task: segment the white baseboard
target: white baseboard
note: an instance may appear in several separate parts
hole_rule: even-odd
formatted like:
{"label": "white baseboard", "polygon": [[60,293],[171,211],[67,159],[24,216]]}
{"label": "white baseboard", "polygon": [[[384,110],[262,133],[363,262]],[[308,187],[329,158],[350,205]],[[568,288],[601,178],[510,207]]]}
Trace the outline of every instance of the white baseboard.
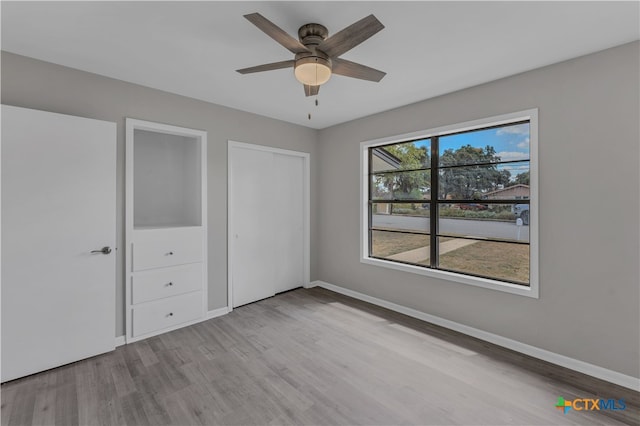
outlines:
{"label": "white baseboard", "polygon": [[117,347],[122,346],[126,344],[126,339],[124,335],[122,335],[115,338],[115,347]]}
{"label": "white baseboard", "polygon": [[634,377],[546,350],[462,324],[413,309],[322,281],[315,281],[304,287],[309,288],[317,286],[357,299],[376,305],[449,329],[528,355],[587,375],[640,392],[640,378]]}
{"label": "white baseboard", "polygon": [[229,308],[227,307],[222,307],[224,308],[220,308],[208,311],[207,315],[207,319],[210,319],[218,317],[226,314],[230,312]]}

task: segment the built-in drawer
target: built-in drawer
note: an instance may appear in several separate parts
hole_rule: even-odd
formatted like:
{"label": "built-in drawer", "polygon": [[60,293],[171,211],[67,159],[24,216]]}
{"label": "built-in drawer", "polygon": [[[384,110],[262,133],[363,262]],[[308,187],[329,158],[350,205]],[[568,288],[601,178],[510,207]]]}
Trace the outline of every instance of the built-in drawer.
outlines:
{"label": "built-in drawer", "polygon": [[173,296],[202,289],[202,285],[203,279],[202,275],[203,271],[202,263],[194,263],[185,265],[147,270],[135,273],[132,278],[132,304],[136,304]]}
{"label": "built-in drawer", "polygon": [[154,268],[171,266],[188,263],[201,262],[203,258],[203,233],[201,227],[181,227],[179,228],[147,229],[134,231],[133,246],[133,271],[139,271]]}
{"label": "built-in drawer", "polygon": [[146,303],[133,307],[132,318],[132,333],[134,337],[161,330],[190,321],[196,320],[202,317],[203,309],[202,292],[198,291]]}

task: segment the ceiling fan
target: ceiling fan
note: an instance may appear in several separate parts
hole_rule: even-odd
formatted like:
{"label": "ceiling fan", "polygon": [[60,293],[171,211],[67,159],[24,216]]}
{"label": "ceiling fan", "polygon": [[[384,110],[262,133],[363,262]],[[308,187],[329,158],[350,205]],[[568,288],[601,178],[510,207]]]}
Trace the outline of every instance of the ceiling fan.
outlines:
{"label": "ceiling fan", "polygon": [[378,82],[384,77],[386,73],[367,66],[339,58],[343,54],[366,40],[384,28],[383,24],[373,15],[369,15],[329,37],[327,28],[322,25],[314,23],[305,24],[298,29],[298,41],[283,30],[258,13],[253,13],[243,16],[277,42],[295,54],[295,59],[265,64],[237,70],[241,74],[260,72],[293,67],[296,79],[304,85],[305,96],[312,96],[318,94],[320,86],[328,81],[332,74],[336,74],[349,77]]}

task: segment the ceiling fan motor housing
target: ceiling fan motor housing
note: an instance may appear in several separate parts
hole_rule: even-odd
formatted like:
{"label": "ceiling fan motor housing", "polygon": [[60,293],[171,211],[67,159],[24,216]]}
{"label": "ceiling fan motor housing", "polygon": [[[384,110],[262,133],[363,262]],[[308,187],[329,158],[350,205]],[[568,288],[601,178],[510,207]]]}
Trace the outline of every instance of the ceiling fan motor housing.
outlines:
{"label": "ceiling fan motor housing", "polygon": [[310,52],[306,52],[295,54],[295,67],[306,63],[316,63],[327,67],[331,69],[332,64],[331,60],[324,52],[314,49]]}
{"label": "ceiling fan motor housing", "polygon": [[328,36],[328,32],[327,28],[320,24],[313,23],[309,23],[304,25],[299,28],[298,33],[299,39],[301,43],[307,47],[316,46],[326,39]]}

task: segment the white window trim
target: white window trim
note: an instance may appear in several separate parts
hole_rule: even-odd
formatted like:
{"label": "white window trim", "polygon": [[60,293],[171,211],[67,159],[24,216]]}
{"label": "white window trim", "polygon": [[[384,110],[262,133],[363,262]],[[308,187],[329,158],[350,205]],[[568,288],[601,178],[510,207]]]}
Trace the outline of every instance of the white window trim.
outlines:
{"label": "white window trim", "polygon": [[[515,294],[539,299],[539,277],[538,262],[539,258],[538,169],[538,108],[522,111],[420,131],[378,139],[360,142],[360,191],[361,195],[360,210],[360,244],[361,262],[367,264],[470,285]],[[372,147],[465,131],[515,122],[529,119],[530,125],[530,221],[529,229],[530,241],[530,283],[529,287],[486,278],[481,278],[460,273],[431,269],[379,259],[369,257],[368,248],[368,160],[368,149]]]}

